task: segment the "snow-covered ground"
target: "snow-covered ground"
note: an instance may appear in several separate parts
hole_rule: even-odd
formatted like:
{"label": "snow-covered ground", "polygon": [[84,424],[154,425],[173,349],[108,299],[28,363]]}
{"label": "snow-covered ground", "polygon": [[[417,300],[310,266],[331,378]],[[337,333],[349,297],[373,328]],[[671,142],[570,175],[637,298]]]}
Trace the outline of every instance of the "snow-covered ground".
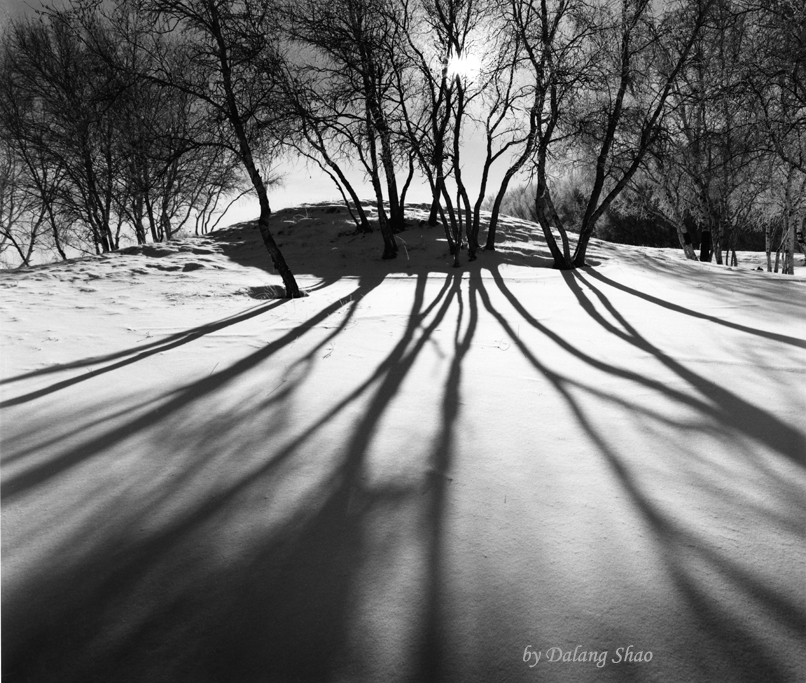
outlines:
{"label": "snow-covered ground", "polygon": [[290,301],[274,298],[279,284],[253,225],[236,226],[201,238],[0,274],[2,320],[2,635],[4,680],[42,682],[479,681],[806,681],[806,279],[752,271],[755,256],[740,254],[741,269],[684,261],[678,251],[592,244],[592,267],[571,273],[553,271],[535,225],[505,218],[499,251],[452,270],[441,231],[415,226],[403,232],[398,260],[380,261],[380,235],[352,236],[344,211],[320,206],[285,210],[273,218],[279,242],[309,297]]}

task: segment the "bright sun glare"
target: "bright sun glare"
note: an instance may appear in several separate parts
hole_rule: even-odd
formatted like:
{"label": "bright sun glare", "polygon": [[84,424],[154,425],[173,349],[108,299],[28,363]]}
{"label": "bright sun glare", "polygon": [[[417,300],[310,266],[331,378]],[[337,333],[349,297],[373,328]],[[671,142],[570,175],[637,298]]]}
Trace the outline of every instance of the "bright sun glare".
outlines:
{"label": "bright sun glare", "polygon": [[479,72],[481,65],[480,59],[474,55],[470,54],[465,54],[460,56],[452,56],[448,62],[448,74],[451,76],[457,75],[466,78],[472,78]]}

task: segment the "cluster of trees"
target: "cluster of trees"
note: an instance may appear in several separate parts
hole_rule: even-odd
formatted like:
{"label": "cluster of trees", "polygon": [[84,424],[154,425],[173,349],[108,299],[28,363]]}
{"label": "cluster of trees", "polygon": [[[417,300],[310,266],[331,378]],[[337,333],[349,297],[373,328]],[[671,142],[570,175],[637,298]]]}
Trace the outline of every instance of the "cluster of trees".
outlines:
{"label": "cluster of trees", "polygon": [[783,272],[792,273],[796,243],[803,249],[801,223],[806,217],[806,206],[797,188],[806,178],[806,5],[792,0],[755,1],[715,3],[692,49],[692,59],[673,87],[669,111],[635,191],[652,215],[673,226],[685,237],[687,224],[695,224],[710,238],[717,263],[723,263],[723,253],[730,253],[730,263],[735,263],[735,248],[741,228],[756,227],[765,230],[769,265],[771,247],[783,260]]}
{"label": "cluster of trees", "polygon": [[27,265],[35,249],[50,250],[65,258],[70,249],[83,253],[104,253],[118,248],[122,231],[127,231],[139,242],[167,240],[190,223],[198,234],[211,228],[219,202],[226,197],[231,201],[242,193],[238,159],[222,148],[209,144],[206,116],[192,96],[178,89],[161,87],[153,77],[157,69],[181,70],[184,58],[180,46],[162,38],[135,13],[120,13],[110,22],[95,7],[76,5],[69,10],[51,11],[32,20],[13,23],[3,32],[0,56],[0,230],[3,249],[12,249],[21,263]]}
{"label": "cluster of trees", "polygon": [[[357,162],[370,180],[377,203],[383,259],[396,257],[395,232],[403,230],[406,194],[415,175],[426,179],[432,191],[431,225],[442,223],[456,266],[464,244],[471,261],[481,252],[481,208],[491,208],[484,249],[494,250],[498,218],[515,178],[529,176],[528,206],[541,227],[558,269],[584,266],[590,237],[606,217],[638,212],[676,234],[687,256],[695,258],[692,231],[719,263],[736,248],[738,232],[755,222],[766,227],[769,246],[780,247],[784,272],[791,272],[805,207],[802,193],[806,170],[806,9],[796,0],[456,0],[117,0],[117,4],[75,0],[69,8],[13,25],[4,35],[0,82],[0,162],[0,218],[6,236],[12,215],[20,215],[18,234],[50,234],[56,246],[67,239],[88,239],[99,252],[116,247],[121,228],[134,231],[138,240],[166,239],[193,215],[204,224],[219,200],[249,186],[260,201],[260,233],[290,297],[301,293],[270,232],[269,170],[279,155],[291,152],[315,162],[335,181],[360,231],[373,230],[345,170]],[[482,141],[482,157],[467,158],[465,140]],[[466,182],[469,162],[482,178],[473,192]],[[579,233],[573,254],[567,231]]]}
{"label": "cluster of trees", "polygon": [[[644,41],[643,47],[658,51],[652,58],[652,66],[661,70],[654,78],[649,70],[628,71],[624,103],[634,110],[618,125],[612,142],[623,145],[622,152],[606,157],[604,144],[580,145],[581,136],[572,136],[574,157],[551,185],[546,205],[557,214],[553,222],[584,231],[593,222],[604,236],[631,243],[640,234],[641,242],[667,247],[666,238],[672,233],[689,258],[696,258],[695,245],[700,244],[700,259],[736,263],[735,249],[749,242],[747,231],[763,231],[770,270],[793,273],[795,250],[803,250],[803,227],[806,216],[804,161],[806,152],[806,10],[802,3],[784,1],[765,3],[720,1],[698,4],[703,13],[688,16],[699,25],[679,34],[678,43]],[[523,188],[508,198],[508,208],[549,225],[530,201],[531,188]],[[604,168],[604,187],[612,189],[598,209],[593,199]],[[670,29],[679,30],[680,16],[668,15]],[[643,77],[643,84],[629,81]]]}

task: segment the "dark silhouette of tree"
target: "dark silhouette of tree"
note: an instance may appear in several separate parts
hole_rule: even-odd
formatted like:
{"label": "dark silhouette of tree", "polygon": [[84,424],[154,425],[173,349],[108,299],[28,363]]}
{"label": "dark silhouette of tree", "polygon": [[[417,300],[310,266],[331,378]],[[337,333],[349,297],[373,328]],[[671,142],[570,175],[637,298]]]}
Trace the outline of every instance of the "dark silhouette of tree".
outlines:
{"label": "dark silhouette of tree", "polygon": [[806,6],[793,0],[774,0],[762,3],[749,0],[745,4],[745,10],[753,13],[755,20],[753,25],[752,48],[745,61],[748,82],[754,91],[769,149],[783,166],[780,175],[785,179],[784,205],[783,209],[784,233],[778,251],[783,253],[783,274],[794,274],[794,257],[797,246],[804,243],[796,237],[801,223],[795,215],[789,191],[792,184],[796,185],[806,177]]}
{"label": "dark silhouette of tree", "polygon": [[296,154],[315,164],[332,179],[342,197],[360,233],[371,233],[372,229],[356,189],[347,177],[346,166],[357,159],[367,173],[371,173],[373,168],[367,158],[365,140],[362,134],[363,120],[359,113],[354,112],[349,98],[342,97],[338,89],[331,88],[329,82],[314,68],[300,60],[290,64],[287,76],[285,98],[294,118],[293,129],[285,141]]}
{"label": "dark silhouette of tree", "polygon": [[[623,0],[616,7],[605,3],[561,2],[538,2],[531,0],[519,3],[520,12],[514,13],[542,98],[534,167],[536,183],[536,212],[557,268],[566,269],[584,266],[588,243],[600,218],[635,175],[658,134],[670,92],[686,63],[710,8],[711,0],[656,6],[648,0]],[[573,159],[590,155],[593,159],[593,176],[579,230],[579,239],[572,257],[567,232],[552,199],[550,178],[557,158]],[[551,229],[558,230],[560,245]]]}
{"label": "dark silhouette of tree", "polygon": [[222,196],[236,194],[241,183],[236,158],[224,148],[198,144],[211,138],[211,121],[188,93],[160,85],[148,77],[156,63],[176,69],[184,63],[177,46],[167,41],[126,4],[104,9],[76,0],[65,9],[44,11],[37,19],[13,23],[3,38],[0,114],[2,137],[25,171],[28,188],[36,191],[43,210],[43,225],[50,224],[51,245],[64,258],[64,246],[96,254],[118,248],[122,231],[131,229],[138,242],[168,240],[193,218],[207,225]]}
{"label": "dark silhouette of tree", "polygon": [[154,20],[159,30],[180,42],[184,60],[179,69],[162,61],[151,73],[151,79],[162,86],[176,89],[191,96],[199,107],[203,108],[215,134],[205,141],[195,140],[196,144],[222,148],[235,155],[246,171],[260,205],[258,225],[265,246],[275,268],[282,278],[288,299],[303,296],[269,228],[271,209],[268,195],[269,177],[261,167],[261,160],[275,158],[287,124],[285,109],[281,104],[282,52],[276,6],[268,0],[143,0],[143,8]]}
{"label": "dark silhouette of tree", "polygon": [[686,225],[693,221],[700,231],[708,231],[713,245],[713,256],[718,264],[723,263],[723,252],[732,252],[731,260],[735,261],[735,247],[738,231],[752,224],[752,213],[758,209],[758,198],[767,189],[770,173],[769,160],[763,149],[758,118],[751,91],[748,87],[743,63],[750,48],[749,30],[754,18],[729,0],[719,0],[713,4],[710,15],[695,41],[688,64],[682,70],[671,91],[661,129],[650,148],[642,170],[635,177],[640,181],[631,187],[642,195],[646,208],[663,223],[673,225],[678,232],[683,247],[693,257]]}
{"label": "dark silhouette of tree", "polygon": [[28,146],[37,145],[48,158],[47,166],[65,177],[56,200],[60,216],[89,227],[89,239],[96,253],[107,252],[118,247],[113,229],[114,187],[118,160],[114,152],[114,129],[112,107],[116,86],[114,73],[86,47],[71,15],[66,12],[56,12],[46,18],[13,24],[6,37],[7,91],[13,92],[18,101],[5,107],[5,114],[18,117],[6,129],[14,130]]}
{"label": "dark silhouette of tree", "polygon": [[[370,180],[378,207],[378,221],[384,245],[382,259],[394,258],[398,252],[393,232],[404,230],[404,190],[399,189],[396,174],[401,156],[397,122],[401,115],[402,97],[398,90],[402,53],[396,49],[403,41],[399,8],[395,0],[302,0],[289,5],[287,9],[289,32],[298,47],[298,58],[307,106],[304,111],[306,140],[320,155],[327,166],[336,174],[335,159],[344,149],[350,149],[364,168]],[[385,206],[388,202],[388,217]]]}
{"label": "dark silhouette of tree", "polygon": [[31,134],[41,130],[39,126],[31,130],[27,129],[27,117],[24,113],[24,98],[19,98],[8,77],[9,72],[0,59],[0,253],[13,249],[22,265],[29,265],[35,250],[46,255],[55,252],[63,259],[67,258],[63,246],[64,233],[69,231],[62,230],[55,201],[65,177],[61,168],[52,165],[50,157],[39,138],[31,139]]}

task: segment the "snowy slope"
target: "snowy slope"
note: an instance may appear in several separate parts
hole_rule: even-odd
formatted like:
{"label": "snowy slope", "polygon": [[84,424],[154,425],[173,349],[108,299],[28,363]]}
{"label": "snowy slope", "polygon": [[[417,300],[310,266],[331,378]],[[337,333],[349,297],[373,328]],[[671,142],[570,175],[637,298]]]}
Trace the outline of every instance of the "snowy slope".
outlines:
{"label": "snowy slope", "polygon": [[806,279],[683,261],[677,252],[593,243],[591,268],[572,273],[553,271],[535,225],[506,218],[499,251],[452,270],[440,230],[415,226],[425,212],[413,210],[397,261],[382,262],[380,235],[352,236],[345,214],[319,206],[282,211],[273,218],[279,241],[309,298],[276,300],[278,285],[253,225],[239,225],[202,238],[0,274],[3,347],[2,424],[3,680],[79,682],[437,681],[806,681]]}

